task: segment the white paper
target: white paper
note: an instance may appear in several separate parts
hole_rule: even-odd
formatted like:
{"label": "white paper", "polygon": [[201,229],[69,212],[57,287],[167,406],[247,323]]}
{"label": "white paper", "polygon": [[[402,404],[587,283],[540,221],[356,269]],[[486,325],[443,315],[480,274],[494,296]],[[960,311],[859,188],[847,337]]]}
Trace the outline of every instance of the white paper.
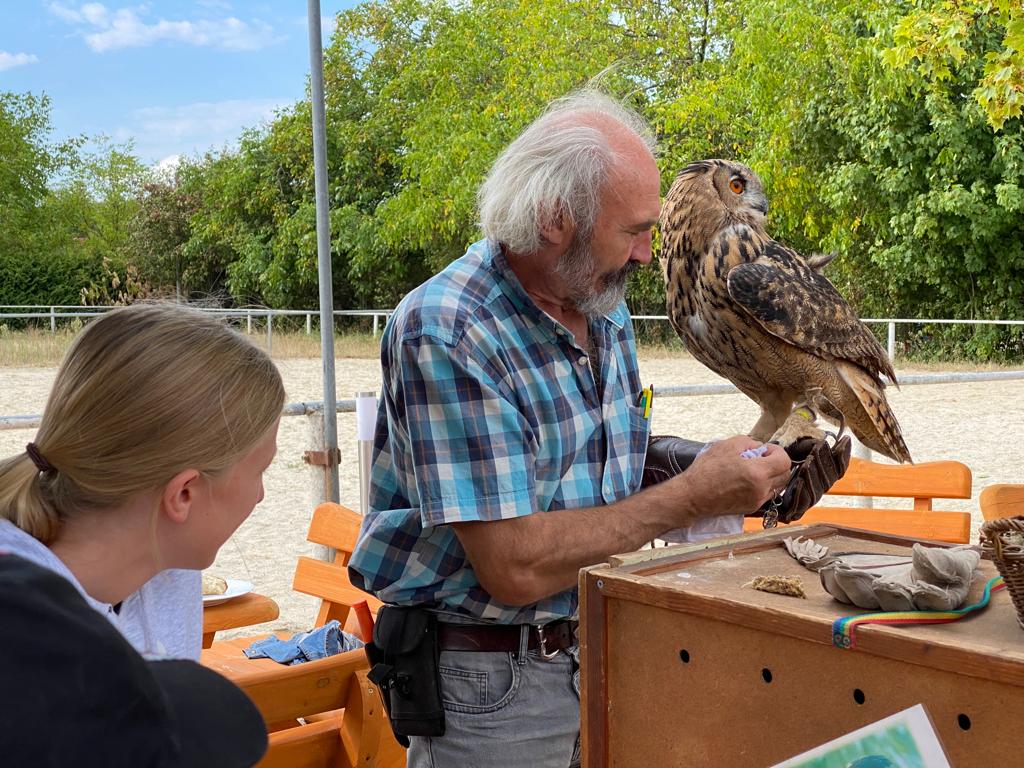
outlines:
{"label": "white paper", "polygon": [[735,535],[743,531],[744,516],[740,514],[707,517],[698,519],[695,523],[688,527],[674,529],[662,534],[659,538],[670,543],[680,543],[695,542]]}
{"label": "white paper", "polygon": [[873,765],[920,765],[926,768],[951,768],[937,734],[923,705],[919,704],[870,724],[776,765],[772,768],[806,768],[823,765],[853,765],[872,757],[876,758]]}

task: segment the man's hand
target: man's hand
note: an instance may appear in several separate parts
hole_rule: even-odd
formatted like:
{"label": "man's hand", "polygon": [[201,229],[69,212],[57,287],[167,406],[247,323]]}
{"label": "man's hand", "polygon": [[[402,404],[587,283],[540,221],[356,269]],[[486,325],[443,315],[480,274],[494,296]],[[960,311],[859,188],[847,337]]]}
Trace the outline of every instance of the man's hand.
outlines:
{"label": "man's hand", "polygon": [[761,447],[760,443],[746,436],[738,436],[713,443],[703,454],[695,459],[692,465],[674,481],[685,487],[683,493],[687,503],[693,506],[693,518],[727,514],[745,514],[755,510],[785,488],[790,478],[791,459],[782,448],[774,444],[768,444],[763,455],[745,458],[741,455],[744,451]]}
{"label": "man's hand", "polygon": [[791,477],[780,497],[768,500],[757,512],[757,517],[778,512],[778,522],[788,523],[796,521],[826,493],[848,468],[851,454],[851,439],[845,435],[831,447],[825,440],[805,438],[790,445],[785,451],[793,462]]}

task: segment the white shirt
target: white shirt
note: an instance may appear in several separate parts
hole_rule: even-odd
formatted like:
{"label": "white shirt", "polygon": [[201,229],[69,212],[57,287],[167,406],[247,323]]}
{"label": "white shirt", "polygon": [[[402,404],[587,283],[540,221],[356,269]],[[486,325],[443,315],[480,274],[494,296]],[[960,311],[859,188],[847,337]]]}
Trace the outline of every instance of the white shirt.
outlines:
{"label": "white shirt", "polygon": [[106,616],[139,652],[147,658],[183,658],[197,660],[201,651],[202,625],[201,573],[194,570],[171,569],[162,571],[123,601],[119,611],[115,612],[113,606],[99,601],[90,596],[63,562],[46,546],[5,519],[0,519],[0,550],[16,555],[58,574],[74,585],[92,607]]}

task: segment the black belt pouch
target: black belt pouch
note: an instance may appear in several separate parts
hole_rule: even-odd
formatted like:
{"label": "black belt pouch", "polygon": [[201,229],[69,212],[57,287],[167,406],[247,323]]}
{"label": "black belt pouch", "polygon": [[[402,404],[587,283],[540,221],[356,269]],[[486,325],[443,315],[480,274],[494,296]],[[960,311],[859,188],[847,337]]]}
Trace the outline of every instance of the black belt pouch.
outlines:
{"label": "black belt pouch", "polygon": [[396,738],[404,746],[409,746],[408,736],[436,737],[445,735],[445,719],[441,696],[439,672],[439,652],[436,615],[422,608],[405,606],[382,606],[378,613],[373,632],[373,641],[364,646],[371,665],[368,678],[378,686]]}

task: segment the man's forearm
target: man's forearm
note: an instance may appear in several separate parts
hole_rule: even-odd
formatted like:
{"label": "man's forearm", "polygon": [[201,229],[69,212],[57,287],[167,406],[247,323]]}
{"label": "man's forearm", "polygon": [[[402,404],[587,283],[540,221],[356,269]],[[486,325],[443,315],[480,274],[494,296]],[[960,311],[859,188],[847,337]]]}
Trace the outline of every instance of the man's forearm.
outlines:
{"label": "man's forearm", "polygon": [[613,554],[634,550],[666,531],[696,517],[692,497],[685,487],[688,478],[681,476],[607,506],[543,512],[506,521],[453,524],[454,528],[468,554],[482,585],[497,599],[512,605],[526,605],[575,585],[579,569],[603,561]]}
{"label": "man's forearm", "polygon": [[790,459],[779,446],[770,445],[760,457],[744,458],[743,452],[761,445],[747,436],[738,436],[714,443],[683,473],[606,507],[539,513],[509,520],[452,524],[484,589],[500,601],[513,605],[526,605],[575,585],[579,568],[601,562],[614,553],[634,550],[670,529],[689,525],[702,516],[752,512],[788,483],[790,472]]}

